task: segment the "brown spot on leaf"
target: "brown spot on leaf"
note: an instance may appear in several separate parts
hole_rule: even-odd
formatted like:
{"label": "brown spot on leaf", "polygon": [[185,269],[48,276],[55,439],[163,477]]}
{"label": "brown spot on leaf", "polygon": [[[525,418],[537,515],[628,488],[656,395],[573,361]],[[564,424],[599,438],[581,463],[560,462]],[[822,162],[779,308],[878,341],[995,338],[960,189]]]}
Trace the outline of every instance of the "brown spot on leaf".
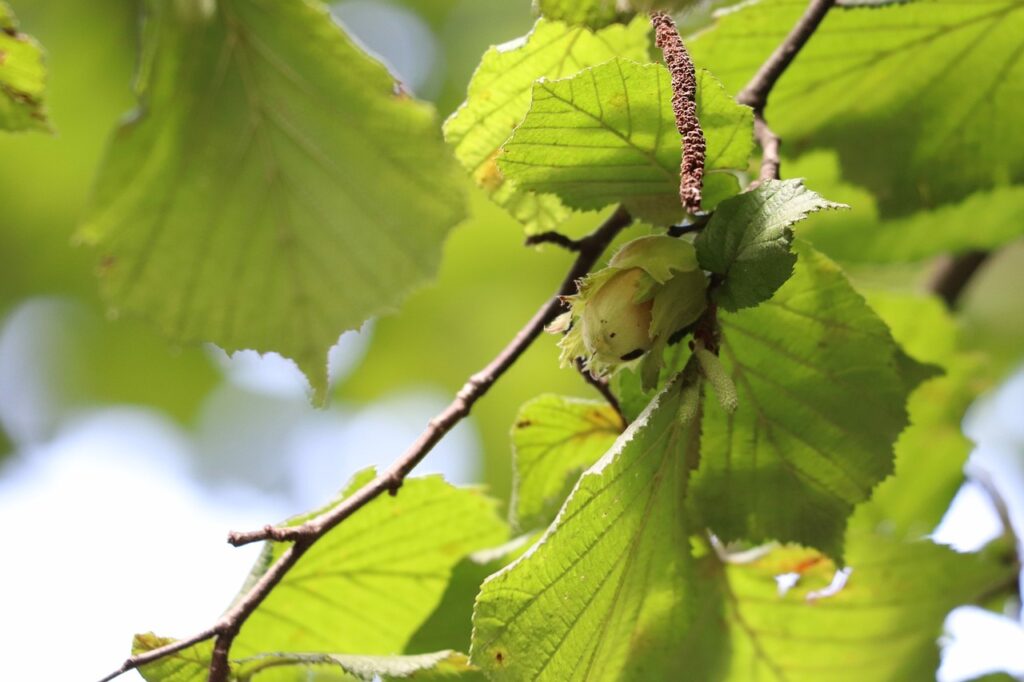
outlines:
{"label": "brown spot on leaf", "polygon": [[518,428],[526,428],[532,425],[532,421],[528,419],[518,420],[514,427]]}

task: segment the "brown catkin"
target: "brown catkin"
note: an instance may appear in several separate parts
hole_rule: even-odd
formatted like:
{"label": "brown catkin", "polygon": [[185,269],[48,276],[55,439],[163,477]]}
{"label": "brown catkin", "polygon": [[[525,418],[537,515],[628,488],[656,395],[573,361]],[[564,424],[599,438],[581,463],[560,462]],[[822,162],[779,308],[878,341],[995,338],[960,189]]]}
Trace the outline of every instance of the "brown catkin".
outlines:
{"label": "brown catkin", "polygon": [[697,214],[700,210],[706,148],[705,139],[696,113],[696,76],[692,61],[684,46],[673,19],[665,12],[651,12],[651,22],[655,30],[655,43],[662,51],[665,63],[671,75],[672,91],[672,106],[678,129],[682,137],[682,153],[680,187],[680,199],[685,210],[691,214]]}

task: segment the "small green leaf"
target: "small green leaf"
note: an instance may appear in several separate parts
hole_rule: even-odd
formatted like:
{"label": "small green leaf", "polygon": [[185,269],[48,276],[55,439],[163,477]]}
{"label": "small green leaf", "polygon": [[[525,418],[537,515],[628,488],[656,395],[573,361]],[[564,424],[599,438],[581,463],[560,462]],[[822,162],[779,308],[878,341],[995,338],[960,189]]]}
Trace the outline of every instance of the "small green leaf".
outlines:
{"label": "small green leaf", "polygon": [[393,309],[409,291],[434,275],[448,230],[464,216],[458,170],[439,137],[434,110],[398,91],[386,68],[363,53],[317,0],[217,0],[207,14],[197,3],[153,2],[147,28],[149,65],[141,77],[140,109],[114,136],[99,176],[92,208],[79,236],[99,249],[101,286],[113,310],[146,317],[176,342],[211,341],[228,350],[276,351],[295,360],[307,374],[320,400],[326,395],[326,355],[342,331],[358,328],[367,318]]}
{"label": "small green leaf", "polygon": [[720,305],[730,311],[754,306],[770,298],[791,275],[797,257],[790,249],[793,238],[792,225],[816,211],[844,206],[827,201],[804,187],[801,180],[765,181],[755,189],[725,201],[716,210],[709,223],[695,241],[701,267],[725,278],[715,295]]}
{"label": "small green leaf", "polygon": [[483,682],[483,676],[470,665],[466,655],[451,651],[441,651],[425,654],[411,655],[373,656],[316,653],[304,654],[291,653],[277,654],[266,654],[235,662],[234,674],[240,682],[260,682],[263,678],[261,671],[273,671],[279,675],[283,673],[296,682],[330,672],[342,672],[364,682],[405,679],[423,682],[430,680],[459,680]]}
{"label": "small green leaf", "polygon": [[[834,148],[839,152],[845,178],[870,189],[878,199],[882,215],[892,217],[960,201],[975,191],[1024,181],[1024,134],[1020,122],[1023,99],[1018,83],[1024,82],[1020,35],[1024,35],[1024,4],[1017,0],[966,2],[959,0],[918,0],[879,7],[833,8],[772,90],[766,113],[773,129],[785,141],[786,149]],[[806,8],[806,3],[787,0],[764,0],[740,5],[738,10],[721,14],[715,26],[699,34],[689,45],[696,63],[717,73],[731,90],[741,88],[779,44]]]}
{"label": "small green leaf", "polygon": [[[663,64],[643,64],[619,58],[562,80],[543,80],[534,85],[530,110],[497,159],[502,172],[524,190],[555,194],[568,206],[589,211],[622,202],[635,217],[657,224],[675,224],[685,216],[679,200],[680,140],[671,106],[672,94],[670,76]],[[697,108],[707,144],[704,208],[710,211],[720,200],[739,191],[734,171],[745,170],[752,147],[752,114],[749,108],[735,103],[711,73],[698,71]]]}
{"label": "small green leaf", "polygon": [[8,3],[0,0],[0,129],[13,131],[36,130],[50,131],[50,127],[43,102],[47,72],[44,61],[44,51],[35,39],[18,31],[18,23]]}
{"label": "small green leaf", "polygon": [[[835,577],[836,565],[816,552],[791,546],[775,549],[754,563],[717,565],[726,605],[723,622],[705,622],[706,629],[727,628],[731,644],[729,673],[719,678],[725,682],[747,682],[754,679],[783,680],[790,682],[840,682],[934,680],[939,660],[938,640],[946,614],[954,608],[974,601],[1004,581],[1012,579],[1012,570],[985,556],[964,554],[927,542],[902,543],[874,535],[853,534],[847,539],[850,571],[845,585],[833,594],[824,593]],[[800,578],[795,587],[780,595],[778,576],[788,574]]]}
{"label": "small green leaf", "polygon": [[[232,650],[236,658],[272,652],[358,652],[362,654],[389,654],[400,651],[441,599],[456,564],[469,553],[507,540],[507,528],[496,515],[495,503],[475,490],[453,488],[436,475],[406,481],[397,497],[380,497],[327,534],[307,552],[247,621]],[[269,544],[266,555],[255,567],[251,581],[263,574],[269,562],[284,552],[285,545]],[[354,480],[347,493],[351,494],[373,471],[367,471]],[[287,614],[301,614],[299,621]]]}
{"label": "small green leaf", "polygon": [[798,241],[800,260],[791,279],[764,305],[721,316],[721,359],[737,388],[739,407],[732,415],[708,403],[704,420],[701,465],[692,485],[695,507],[712,530],[724,539],[791,541],[818,548],[841,560],[844,527],[855,505],[868,499],[873,488],[893,470],[893,444],[907,423],[905,404],[909,390],[897,365],[898,348],[885,325],[854,290],[835,264]]}
{"label": "small green leaf", "polygon": [[[147,682],[204,682],[208,677],[208,670],[213,648],[213,640],[208,640],[197,644],[140,668],[139,672]],[[175,639],[160,637],[152,633],[136,634],[132,645],[133,655],[152,650],[173,643]]]}
{"label": "small green leaf", "polygon": [[522,529],[543,528],[551,522],[581,473],[599,459],[610,447],[624,428],[621,418],[607,403],[544,394],[523,405],[512,430],[515,477],[511,507],[515,525]]}
{"label": "small green leaf", "polygon": [[575,679],[642,680],[670,679],[679,673],[679,643],[683,641],[694,617],[687,602],[694,593],[685,504],[688,472],[698,447],[700,387],[693,367],[669,386],[620,437],[610,451],[584,474],[548,532],[528,553],[484,583],[477,601],[471,659],[493,680],[560,680]]}
{"label": "small green leaf", "polygon": [[469,85],[466,102],[444,123],[445,138],[455,147],[456,156],[477,183],[499,204],[525,225],[528,233],[552,229],[568,216],[568,211],[556,197],[523,193],[503,176],[496,163],[498,152],[529,110],[533,83],[541,78],[558,79],[574,74],[584,68],[607,61],[617,56],[643,61],[648,58],[650,26],[645,18],[639,17],[627,26],[611,26],[596,32],[555,21],[540,19],[525,39],[488,49]]}

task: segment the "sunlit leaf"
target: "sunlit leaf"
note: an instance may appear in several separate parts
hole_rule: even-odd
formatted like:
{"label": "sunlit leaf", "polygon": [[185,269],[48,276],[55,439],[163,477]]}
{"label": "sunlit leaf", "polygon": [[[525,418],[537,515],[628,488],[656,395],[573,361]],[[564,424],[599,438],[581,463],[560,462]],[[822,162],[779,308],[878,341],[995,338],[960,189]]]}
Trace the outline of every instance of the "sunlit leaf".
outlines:
{"label": "sunlit leaf", "polygon": [[[287,575],[248,620],[232,649],[235,658],[273,652],[340,652],[366,654],[390,654],[403,651],[406,642],[438,604],[456,564],[471,552],[500,544],[507,539],[507,528],[496,515],[494,502],[475,490],[453,488],[436,475],[407,481],[397,496],[382,496],[324,536]],[[261,575],[268,563],[286,548],[274,543],[254,570],[253,579]],[[366,472],[355,478],[347,494],[366,481],[373,472]]]}
{"label": "sunlit leaf", "polygon": [[550,529],[530,552],[486,581],[476,603],[471,660],[495,680],[641,680],[668,679],[678,673],[678,647],[693,619],[687,601],[694,592],[685,504],[688,471],[698,448],[699,387],[692,371],[686,380],[672,383],[617,440],[612,449],[583,475]]}
{"label": "sunlit leaf", "polygon": [[212,341],[230,351],[247,348],[278,352],[297,361],[321,398],[326,387],[326,352],[343,330],[358,328],[369,316],[393,309],[409,290],[435,274],[445,234],[463,216],[457,168],[446,156],[432,109],[399,92],[386,68],[362,53],[317,1],[221,0],[215,3],[152,3],[140,109],[114,136],[98,180],[93,208],[79,236],[99,248],[101,285],[114,310],[147,317],[175,341]]}
{"label": "sunlit leaf", "polygon": [[518,415],[512,430],[512,440],[515,462],[515,481],[511,508],[517,526],[524,529],[545,527],[552,520],[581,473],[599,459],[607,451],[624,428],[621,418],[608,403],[546,395],[537,398],[524,405]]}
{"label": "sunlit leaf", "polygon": [[[672,94],[670,76],[663,64],[641,64],[625,59],[616,59],[562,80],[545,80],[535,84],[529,113],[504,147],[497,161],[504,174],[524,190],[555,194],[570,207],[590,210],[621,202],[639,219],[659,224],[679,223],[685,215],[679,200],[680,139],[671,105]],[[714,76],[703,70],[698,72],[697,109],[707,144],[703,207],[709,210],[725,197],[740,190],[734,172],[745,169],[753,144],[751,110],[734,102]]]}
{"label": "sunlit leaf", "polygon": [[[909,213],[917,207],[933,207],[961,200],[974,191],[1024,180],[1024,135],[1019,124],[1024,94],[1015,84],[1024,81],[1024,63],[1020,37],[1024,32],[1024,4],[1017,0],[966,2],[959,0],[920,0],[877,7],[833,8],[769,96],[767,118],[790,150],[834,146],[839,152],[845,178],[874,192],[883,216]],[[741,88],[784,38],[808,4],[789,0],[762,0],[723,15],[713,29],[703,32],[689,45],[698,64],[711,69],[733,92]]]}
{"label": "sunlit leaf", "polygon": [[[906,544],[871,535],[851,535],[847,540],[850,573],[841,589],[828,590],[836,575],[836,565],[816,552],[791,546],[775,549],[754,563],[717,565],[725,603],[724,620],[705,622],[706,629],[728,628],[731,646],[730,671],[719,679],[731,682],[746,682],[757,679],[797,682],[863,682],[898,682],[934,679],[939,659],[938,641],[946,614],[954,607],[971,602],[1012,577],[1012,569],[984,556],[963,554],[924,541]],[[795,587],[781,594],[777,576],[788,574],[799,579]]]}
{"label": "sunlit leaf", "polygon": [[792,225],[814,212],[841,207],[806,189],[799,180],[764,182],[755,189],[725,201],[715,212],[707,226],[698,236],[695,242],[700,263],[704,269],[721,276],[724,280],[714,295],[722,307],[731,311],[756,305],[768,299],[791,275],[796,259],[791,247],[793,236]]}
{"label": "sunlit leaf", "polygon": [[798,241],[794,246],[799,258],[793,277],[766,304],[719,317],[722,328],[721,359],[736,385],[740,408],[730,415],[710,401],[706,404],[700,468],[693,484],[694,505],[707,524],[724,539],[799,541],[840,559],[846,522],[855,505],[868,499],[873,488],[893,470],[893,445],[908,421],[905,406],[908,389],[897,364],[897,349],[886,327],[853,288],[835,264]]}
{"label": "sunlit leaf", "polygon": [[44,61],[43,49],[35,39],[21,32],[14,14],[7,2],[0,1],[0,129],[14,131],[50,129],[43,101],[47,71]]}
{"label": "sunlit leaf", "polygon": [[466,102],[449,118],[444,127],[446,139],[455,147],[456,155],[477,183],[531,231],[551,229],[565,219],[569,212],[556,197],[524,194],[503,176],[495,160],[501,148],[529,110],[533,83],[539,79],[559,79],[619,56],[640,61],[647,61],[649,45],[649,26],[645,18],[640,17],[627,26],[611,26],[596,32],[555,21],[539,20],[530,34],[523,39],[491,48],[484,56],[468,87]]}

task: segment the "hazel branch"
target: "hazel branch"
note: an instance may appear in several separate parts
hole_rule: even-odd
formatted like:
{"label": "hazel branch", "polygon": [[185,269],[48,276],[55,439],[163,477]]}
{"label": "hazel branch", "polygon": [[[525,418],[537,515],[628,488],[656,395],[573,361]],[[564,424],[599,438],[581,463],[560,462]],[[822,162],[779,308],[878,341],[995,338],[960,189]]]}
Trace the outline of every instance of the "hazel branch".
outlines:
{"label": "hazel branch", "polygon": [[835,0],[811,0],[806,10],[783,41],[762,65],[748,83],[736,96],[737,102],[750,106],[754,111],[754,133],[762,152],[762,162],[757,185],[766,180],[780,178],[781,160],[780,154],[781,140],[768,126],[764,113],[769,94],[779,79],[817,29],[827,13],[835,4]]}

